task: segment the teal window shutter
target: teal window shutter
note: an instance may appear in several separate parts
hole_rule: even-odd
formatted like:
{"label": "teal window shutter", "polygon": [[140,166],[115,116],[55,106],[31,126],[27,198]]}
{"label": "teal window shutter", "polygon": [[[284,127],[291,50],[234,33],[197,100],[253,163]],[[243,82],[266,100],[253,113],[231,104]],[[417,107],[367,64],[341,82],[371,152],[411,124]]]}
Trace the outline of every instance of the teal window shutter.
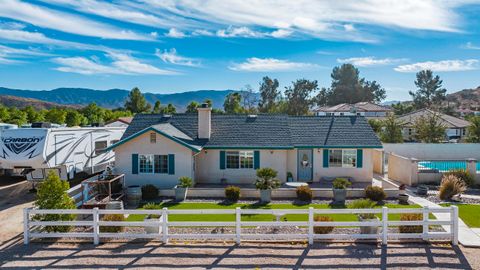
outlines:
{"label": "teal window shutter", "polygon": [[138,154],[132,154],[132,174],[138,174]]}
{"label": "teal window shutter", "polygon": [[328,168],[329,166],[329,149],[323,149],[323,166],[324,168]]}
{"label": "teal window shutter", "polygon": [[226,163],[225,165],[226,160],[225,151],[220,151],[220,170],[224,170],[226,167]]}
{"label": "teal window shutter", "polygon": [[175,174],[175,155],[173,154],[169,154],[168,157],[168,174],[172,175]]}
{"label": "teal window shutter", "polygon": [[258,151],[254,151],[254,168],[255,170],[260,168],[260,151],[256,150]]}
{"label": "teal window shutter", "polygon": [[357,168],[362,168],[363,166],[363,149],[357,149]]}

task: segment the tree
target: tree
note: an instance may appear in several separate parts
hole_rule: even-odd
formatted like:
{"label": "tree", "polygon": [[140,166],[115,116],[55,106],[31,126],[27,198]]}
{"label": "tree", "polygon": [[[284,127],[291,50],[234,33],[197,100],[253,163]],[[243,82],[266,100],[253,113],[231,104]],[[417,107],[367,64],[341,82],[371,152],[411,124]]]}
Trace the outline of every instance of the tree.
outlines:
{"label": "tree", "polygon": [[68,127],[79,126],[86,123],[87,121],[87,119],[81,114],[76,110],[70,110],[66,112],[65,122]]}
{"label": "tree", "polygon": [[277,79],[272,79],[267,76],[264,76],[260,85],[259,91],[260,93],[259,111],[265,113],[270,113],[275,112],[278,100],[282,94],[278,91],[279,83]]}
{"label": "tree", "polygon": [[64,124],[66,119],[66,111],[62,109],[57,108],[53,108],[53,109],[48,110],[45,115],[45,121],[52,123],[60,124]]}
{"label": "tree", "polygon": [[383,121],[382,125],[383,127],[380,132],[380,138],[382,142],[387,143],[402,143],[403,141],[402,131],[403,123],[399,122],[395,115],[391,114]]}
{"label": "tree", "polygon": [[152,113],[157,114],[161,113],[162,108],[161,106],[161,102],[158,100],[157,100],[154,105],[152,112]]}
{"label": "tree", "polygon": [[12,124],[16,124],[16,125],[20,126],[27,123],[27,115],[25,112],[18,109],[14,107],[10,107],[8,110],[9,119],[8,122]]}
{"label": "tree", "polygon": [[469,119],[470,123],[470,125],[467,129],[467,139],[466,137],[467,142],[474,143],[480,143],[480,116],[474,116]]}
{"label": "tree", "polygon": [[433,106],[437,106],[441,105],[441,102],[446,99],[446,89],[441,86],[443,82],[438,75],[434,76],[432,70],[422,70],[416,74],[415,84],[418,89],[414,92],[409,90],[409,94],[412,96],[415,108],[419,109],[426,108],[430,108]]}
{"label": "tree", "polygon": [[[67,193],[69,186],[68,182],[61,180],[59,176],[52,170],[50,170],[45,180],[40,183],[37,191],[37,195],[35,205],[38,209],[76,209],[74,201]],[[69,214],[41,214],[34,217],[35,220],[44,221],[72,221],[75,219],[75,215]],[[70,230],[71,226],[45,226],[46,231],[51,232],[65,232]]]}
{"label": "tree", "polygon": [[245,85],[241,90],[241,99],[243,104],[243,108],[245,112],[250,113],[256,113],[257,109],[258,102],[259,102],[257,93],[254,92],[253,88],[249,85]]}
{"label": "tree", "polygon": [[415,109],[414,108],[411,104],[403,102],[399,102],[396,104],[392,104],[392,108],[393,108],[395,116],[396,115],[403,115],[411,112]]}
{"label": "tree", "polygon": [[151,105],[147,103],[145,97],[141,92],[139,88],[135,87],[131,91],[125,103],[125,108],[133,113],[143,113],[151,110]]}
{"label": "tree", "polygon": [[89,124],[100,123],[104,123],[105,121],[105,109],[104,109],[100,107],[94,102],[93,102],[82,109],[81,108],[81,113],[86,117],[88,125]]}
{"label": "tree", "polygon": [[0,121],[4,122],[8,122],[10,118],[10,116],[8,108],[2,105],[0,105]]}
{"label": "tree", "polygon": [[188,104],[186,109],[186,113],[195,113],[197,112],[197,108],[201,105],[198,102],[194,101],[193,101]]}
{"label": "tree", "polygon": [[225,113],[242,113],[243,111],[243,109],[241,105],[241,101],[242,97],[241,97],[240,93],[236,92],[231,92],[233,93],[229,93],[225,98],[224,105],[223,105]]}
{"label": "tree", "polygon": [[368,122],[374,131],[374,132],[378,134],[381,131],[383,124],[381,120],[373,119],[369,119]]}
{"label": "tree", "polygon": [[176,113],[176,109],[174,105],[170,103],[167,106],[162,108],[161,112],[164,114],[174,114]]}
{"label": "tree", "polygon": [[445,133],[446,127],[441,123],[439,114],[433,113],[426,116],[421,116],[416,119],[414,123],[415,135],[415,139],[422,142],[427,143],[438,143],[445,139]]}
{"label": "tree", "polygon": [[368,81],[359,76],[360,72],[353,64],[344,64],[339,67],[338,66],[333,69],[331,74],[332,82],[329,89],[323,88],[316,97],[316,103],[321,106],[328,105],[336,105],[342,103],[346,103],[353,104],[359,102],[379,102],[386,98],[386,91],[375,81]]}
{"label": "tree", "polygon": [[37,111],[33,106],[29,105],[22,110],[27,114],[27,121],[28,123],[32,123],[44,121],[44,116],[41,111]]}
{"label": "tree", "polygon": [[311,81],[304,79],[300,79],[294,82],[293,81],[293,85],[286,88],[285,92],[288,102],[288,106],[287,113],[291,115],[304,115],[308,114],[310,106],[313,104],[313,100],[311,96],[318,88],[317,80]]}

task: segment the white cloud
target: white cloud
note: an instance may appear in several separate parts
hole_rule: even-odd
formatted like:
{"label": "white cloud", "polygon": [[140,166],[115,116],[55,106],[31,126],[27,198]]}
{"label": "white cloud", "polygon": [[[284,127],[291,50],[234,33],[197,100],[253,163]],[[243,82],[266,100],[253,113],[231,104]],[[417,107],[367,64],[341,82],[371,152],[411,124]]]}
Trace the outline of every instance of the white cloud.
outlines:
{"label": "white cloud", "polygon": [[128,30],[119,29],[106,24],[97,22],[80,16],[74,15],[70,13],[58,11],[19,1],[20,0],[2,0],[0,3],[0,17],[4,17],[29,23],[38,26],[55,30],[79,35],[97,37],[109,39],[136,40],[149,40],[152,38],[145,35],[141,35]]}
{"label": "white cloud", "polygon": [[53,61],[61,65],[55,69],[59,71],[89,75],[98,74],[113,74],[136,75],[176,75],[180,73],[174,71],[161,69],[151,65],[143,63],[129,55],[125,54],[110,52],[107,56],[113,60],[110,64],[102,64],[95,58],[90,59],[83,57],[74,57],[54,58]]}
{"label": "white cloud", "polygon": [[384,58],[380,59],[373,57],[369,56],[371,57],[355,57],[343,59],[337,59],[338,64],[339,63],[350,63],[356,66],[362,67],[381,66],[394,64],[400,62],[407,60],[405,59]]}
{"label": "white cloud", "polygon": [[224,38],[239,37],[261,38],[265,36],[264,33],[258,32],[252,30],[247,27],[230,27],[226,29],[221,29],[216,32],[216,36]]}
{"label": "white cloud", "polygon": [[162,52],[161,50],[157,49],[155,55],[157,56],[163,61],[167,63],[178,65],[188,66],[195,67],[200,66],[201,64],[199,60],[182,56],[178,54],[175,48],[173,48],[169,50],[165,50]]}
{"label": "white cloud", "polygon": [[471,42],[467,42],[463,47],[463,48],[473,50],[480,50],[480,46],[479,45],[475,45]]}
{"label": "white cloud", "polygon": [[180,31],[175,28],[170,28],[172,29],[169,29],[168,33],[165,34],[165,36],[173,38],[185,38],[186,36],[186,34],[184,32]]}
{"label": "white cloud", "polygon": [[433,71],[442,72],[458,71],[462,71],[475,70],[479,68],[479,60],[473,59],[466,60],[453,60],[433,61],[421,62],[405,65],[401,65],[393,69],[399,72],[417,72],[423,70],[429,69]]}
{"label": "white cloud", "polygon": [[297,62],[291,62],[287,60],[283,60],[272,58],[259,58],[253,57],[248,59],[242,63],[236,63],[230,66],[229,65],[229,69],[236,71],[262,72],[269,72],[292,71],[303,70],[310,69],[318,67],[318,65],[309,63]]}

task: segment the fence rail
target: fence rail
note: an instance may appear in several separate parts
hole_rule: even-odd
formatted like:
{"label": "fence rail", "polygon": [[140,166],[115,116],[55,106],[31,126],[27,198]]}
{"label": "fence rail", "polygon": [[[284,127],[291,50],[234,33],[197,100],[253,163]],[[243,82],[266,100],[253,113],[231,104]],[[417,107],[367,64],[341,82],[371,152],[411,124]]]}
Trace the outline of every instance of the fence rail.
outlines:
{"label": "fence rail", "polygon": [[[458,208],[454,206],[438,208],[394,208],[390,209],[386,207],[374,209],[284,209],[273,210],[267,209],[242,209],[238,208],[226,210],[220,209],[196,210],[172,210],[165,208],[158,210],[101,210],[97,208],[91,209],[71,209],[67,210],[57,209],[52,210],[29,208],[24,208],[24,243],[28,245],[32,238],[82,238],[93,239],[93,244],[99,244],[101,238],[134,238],[157,239],[166,243],[172,239],[214,239],[233,240],[239,243],[243,240],[255,239],[260,240],[289,240],[294,239],[307,240],[311,245],[315,240],[328,239],[381,239],[382,243],[386,245],[389,239],[448,239],[453,245],[458,245]],[[179,215],[206,214],[228,214],[235,215],[235,221],[229,222],[223,222],[215,221],[211,222],[187,221],[169,221],[169,215]],[[314,220],[314,216],[318,214],[381,214],[381,219],[370,221],[335,221],[331,222],[325,221],[319,222]],[[294,227],[307,227],[307,233],[285,234],[262,234],[244,233],[243,229],[249,227],[260,227],[262,226],[283,227],[287,226]],[[377,229],[377,233],[369,234],[354,233],[350,234],[314,234],[314,227],[379,227],[381,231]],[[172,227],[234,227],[234,233],[186,234],[170,234],[168,229]],[[116,214],[126,215],[135,214],[160,216],[160,220],[140,221],[101,221],[101,215]],[[101,232],[100,226],[130,226],[156,228],[156,233],[113,233]],[[73,214],[82,215],[90,220],[66,221],[36,221],[32,217],[44,214]],[[89,232],[48,232],[44,230],[45,226],[82,226],[91,228]],[[397,221],[387,219],[389,214],[401,214],[404,213],[417,213],[422,214],[423,219],[416,221]],[[277,216],[277,221],[241,221],[241,215],[268,214]],[[422,226],[422,233],[397,233],[389,232],[388,228],[393,226]],[[278,221],[279,217],[286,214],[308,214],[308,221]],[[429,220],[429,213],[450,213],[450,220]],[[450,226],[450,232],[429,232],[429,226]]]}

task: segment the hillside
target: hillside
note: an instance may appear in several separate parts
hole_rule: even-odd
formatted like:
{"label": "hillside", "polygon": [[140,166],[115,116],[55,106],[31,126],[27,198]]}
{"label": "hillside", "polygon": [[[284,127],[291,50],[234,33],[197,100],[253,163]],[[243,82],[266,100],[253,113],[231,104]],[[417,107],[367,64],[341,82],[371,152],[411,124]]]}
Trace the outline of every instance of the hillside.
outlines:
{"label": "hillside", "polygon": [[451,107],[453,102],[457,108],[468,109],[476,109],[476,110],[480,109],[480,86],[474,89],[466,89],[453,93],[447,95],[447,100],[450,104]]}
{"label": "hillside", "polygon": [[52,102],[49,102],[31,98],[27,98],[14,96],[4,95],[0,95],[0,104],[10,107],[23,108],[30,105],[34,107],[34,108],[38,110],[49,109],[56,107],[69,107],[76,108],[80,106],[76,105],[65,105]]}
{"label": "hillside", "polygon": [[[76,105],[84,106],[92,102],[94,102],[103,107],[108,108],[113,108],[122,107],[128,95],[129,91],[120,89],[98,90],[82,88],[59,88],[51,90],[25,90],[0,87],[0,95],[5,95],[26,98],[31,98],[43,101],[61,104],[62,105]],[[226,95],[234,91],[232,90],[198,90],[188,92],[168,94],[164,94],[144,93],[147,101],[153,105],[158,99],[164,105],[170,103],[176,106],[179,111],[183,111],[188,104],[192,101],[202,102],[206,99],[211,99],[215,108],[221,108],[223,104]]]}

